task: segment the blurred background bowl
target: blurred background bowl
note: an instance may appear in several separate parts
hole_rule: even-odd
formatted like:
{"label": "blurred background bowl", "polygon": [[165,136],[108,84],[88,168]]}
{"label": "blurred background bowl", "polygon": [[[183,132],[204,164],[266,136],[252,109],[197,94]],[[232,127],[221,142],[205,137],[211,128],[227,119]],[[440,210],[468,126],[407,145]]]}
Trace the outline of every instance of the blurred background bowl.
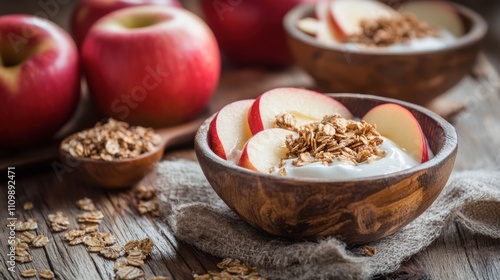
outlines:
{"label": "blurred background bowl", "polygon": [[416,105],[391,99],[362,94],[334,94],[330,96],[342,103],[358,118],[374,107],[384,103],[397,103],[410,110],[419,122],[435,157],[424,163],[412,168],[386,175],[346,180],[327,180],[284,177],[252,171],[238,166],[232,162],[224,160],[215,154],[208,145],[207,136],[210,118],[201,126],[195,138],[195,148],[198,160],[205,175],[213,188],[225,203],[247,223],[270,234],[291,239],[310,239],[322,236],[334,236],[350,244],[360,244],[377,240],[395,232],[415,219],[429,207],[441,192],[447,181],[452,170],[457,150],[457,135],[453,126],[433,112]]}
{"label": "blurred background bowl", "polygon": [[296,62],[301,67],[315,79],[320,90],[328,92],[353,92],[366,93],[403,100],[417,104],[425,105],[434,98],[450,89],[471,71],[480,49],[482,41],[487,31],[487,24],[480,15],[461,5],[450,3],[457,9],[467,32],[451,45],[436,50],[420,51],[411,51],[400,53],[390,52],[379,49],[347,50],[341,46],[329,46],[315,40],[313,36],[308,35],[297,28],[295,23],[301,18],[314,16],[314,5],[309,4],[299,5],[289,11],[284,20],[284,26],[287,33],[289,46]]}

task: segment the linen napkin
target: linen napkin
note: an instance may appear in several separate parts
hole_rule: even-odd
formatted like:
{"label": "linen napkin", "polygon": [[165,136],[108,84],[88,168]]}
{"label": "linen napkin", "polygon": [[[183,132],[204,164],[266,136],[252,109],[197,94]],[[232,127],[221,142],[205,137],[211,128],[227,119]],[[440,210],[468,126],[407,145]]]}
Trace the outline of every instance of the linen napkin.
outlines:
{"label": "linen napkin", "polygon": [[[481,234],[500,239],[500,172],[486,170],[457,172],[452,175],[447,185],[432,206],[419,217],[399,231],[374,243],[348,249],[344,243],[332,237],[309,241],[294,242],[274,237],[256,230],[244,222],[224,204],[210,186],[197,162],[183,159],[161,162],[157,167],[158,175],[155,184],[159,191],[162,215],[177,238],[215,256],[237,259],[258,267],[262,276],[271,279],[366,279],[375,275],[389,273],[397,270],[402,262],[431,244],[451,222],[456,221],[475,233]],[[378,252],[369,258],[363,254],[364,246],[374,246]]]}

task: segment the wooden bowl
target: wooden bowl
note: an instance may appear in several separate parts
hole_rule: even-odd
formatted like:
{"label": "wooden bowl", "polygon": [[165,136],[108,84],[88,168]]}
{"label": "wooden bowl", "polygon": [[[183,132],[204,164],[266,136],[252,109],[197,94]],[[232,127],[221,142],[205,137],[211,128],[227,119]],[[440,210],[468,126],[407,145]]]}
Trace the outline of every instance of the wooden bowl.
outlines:
{"label": "wooden bowl", "polygon": [[455,6],[461,17],[466,28],[466,34],[458,38],[454,44],[437,50],[419,51],[411,51],[400,53],[390,53],[381,49],[366,49],[355,51],[347,50],[341,46],[330,46],[319,42],[313,37],[302,32],[296,27],[296,23],[299,19],[314,15],[314,4],[306,4],[297,6],[290,11],[284,19],[284,26],[287,34],[289,46],[297,63],[315,79],[320,90],[326,92],[351,92],[366,93],[403,100],[417,104],[424,105],[434,98],[450,89],[471,71],[480,49],[480,44],[487,30],[487,24],[478,14],[469,9],[457,4],[449,3]]}
{"label": "wooden bowl", "polygon": [[457,150],[457,135],[454,127],[436,114],[419,106],[397,100],[361,94],[331,94],[330,96],[341,102],[356,116],[362,116],[374,106],[385,103],[397,103],[409,109],[420,123],[435,157],[426,162],[415,167],[388,175],[346,180],[309,179],[284,177],[256,172],[237,166],[233,163],[222,159],[212,152],[207,141],[207,134],[210,118],[201,126],[195,138],[195,150],[203,172],[213,188],[225,203],[246,222],[255,227],[273,235],[293,239],[311,239],[322,236],[333,236],[350,244],[359,244],[374,241],[393,233],[415,219],[431,205],[446,184],[453,167]]}

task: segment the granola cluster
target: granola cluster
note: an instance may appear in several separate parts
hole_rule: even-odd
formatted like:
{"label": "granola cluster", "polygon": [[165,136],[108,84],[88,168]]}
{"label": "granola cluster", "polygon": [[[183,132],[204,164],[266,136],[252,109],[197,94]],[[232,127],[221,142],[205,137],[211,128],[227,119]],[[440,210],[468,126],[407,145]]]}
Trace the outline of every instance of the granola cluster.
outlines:
{"label": "granola cluster", "polygon": [[227,258],[217,264],[217,267],[223,271],[218,272],[216,271],[209,271],[207,274],[201,275],[194,274],[193,277],[196,280],[208,280],[217,279],[240,280],[244,279],[255,280],[265,280],[259,273],[257,267],[252,267],[247,264],[235,259]]}
{"label": "granola cluster", "polygon": [[295,117],[289,113],[276,116],[276,126],[297,132],[298,136],[289,135],[286,140],[286,144],[288,151],[285,158],[281,159],[279,175],[286,175],[286,171],[283,167],[286,159],[294,159],[291,163],[295,166],[303,166],[315,162],[321,162],[326,165],[332,163],[336,160],[346,162],[353,165],[357,165],[364,162],[372,162],[386,155],[386,151],[378,148],[383,143],[383,139],[376,129],[374,125],[369,124],[362,120],[359,122],[352,120],[348,120],[337,114],[324,117],[322,121],[312,123],[302,127],[297,127]]}
{"label": "granola cluster", "polygon": [[396,16],[388,18],[381,18],[374,20],[363,20],[361,23],[362,32],[359,34],[352,35],[347,38],[347,42],[351,42],[373,47],[383,47],[399,43],[406,43],[415,38],[436,37],[440,37],[439,30],[436,28],[419,20],[413,15],[405,13],[400,16]]}
{"label": "granola cluster", "polygon": [[82,157],[100,160],[110,161],[116,159],[121,159],[134,158],[144,153],[150,152],[155,149],[160,145],[161,139],[159,135],[155,134],[153,129],[136,126],[131,126],[127,123],[118,121],[111,118],[105,123],[97,123],[93,128],[74,134],[71,139],[62,145],[62,149],[67,152],[76,157]]}

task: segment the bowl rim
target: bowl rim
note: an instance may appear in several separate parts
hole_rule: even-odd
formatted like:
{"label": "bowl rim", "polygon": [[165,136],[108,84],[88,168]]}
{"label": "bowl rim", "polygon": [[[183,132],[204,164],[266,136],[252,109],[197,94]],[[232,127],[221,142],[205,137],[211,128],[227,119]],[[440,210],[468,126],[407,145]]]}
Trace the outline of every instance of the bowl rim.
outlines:
{"label": "bowl rim", "polygon": [[444,138],[443,147],[435,154],[433,158],[425,162],[410,168],[388,174],[365,177],[346,179],[330,179],[308,178],[281,176],[257,172],[237,165],[227,160],[221,158],[213,152],[208,143],[208,132],[210,123],[217,113],[214,113],[211,117],[207,118],[197,131],[195,138],[195,148],[198,158],[200,153],[209,158],[209,160],[236,172],[240,172],[250,176],[261,176],[268,179],[283,181],[293,180],[294,182],[305,183],[325,183],[334,185],[338,185],[346,182],[355,183],[371,182],[380,180],[384,180],[390,177],[408,177],[415,173],[422,172],[439,164],[452,155],[458,149],[458,136],[454,127],[447,121],[439,115],[424,107],[400,100],[372,95],[355,93],[326,93],[330,98],[345,97],[363,99],[374,99],[386,103],[394,103],[420,112],[437,122],[442,128],[444,133]]}
{"label": "bowl rim", "polygon": [[387,51],[381,48],[365,49],[355,49],[351,50],[346,48],[341,44],[340,46],[333,46],[319,42],[313,37],[299,30],[296,25],[297,20],[314,11],[315,4],[308,3],[304,4],[300,4],[288,11],[283,20],[283,26],[287,34],[295,39],[307,44],[321,49],[359,55],[392,56],[418,55],[429,54],[437,54],[461,48],[472,44],[483,39],[488,29],[486,21],[476,12],[462,5],[451,2],[447,2],[450,4],[457,10],[460,15],[471,20],[471,29],[465,34],[457,38],[457,40],[451,44],[442,48],[426,50],[419,50],[396,52]]}

